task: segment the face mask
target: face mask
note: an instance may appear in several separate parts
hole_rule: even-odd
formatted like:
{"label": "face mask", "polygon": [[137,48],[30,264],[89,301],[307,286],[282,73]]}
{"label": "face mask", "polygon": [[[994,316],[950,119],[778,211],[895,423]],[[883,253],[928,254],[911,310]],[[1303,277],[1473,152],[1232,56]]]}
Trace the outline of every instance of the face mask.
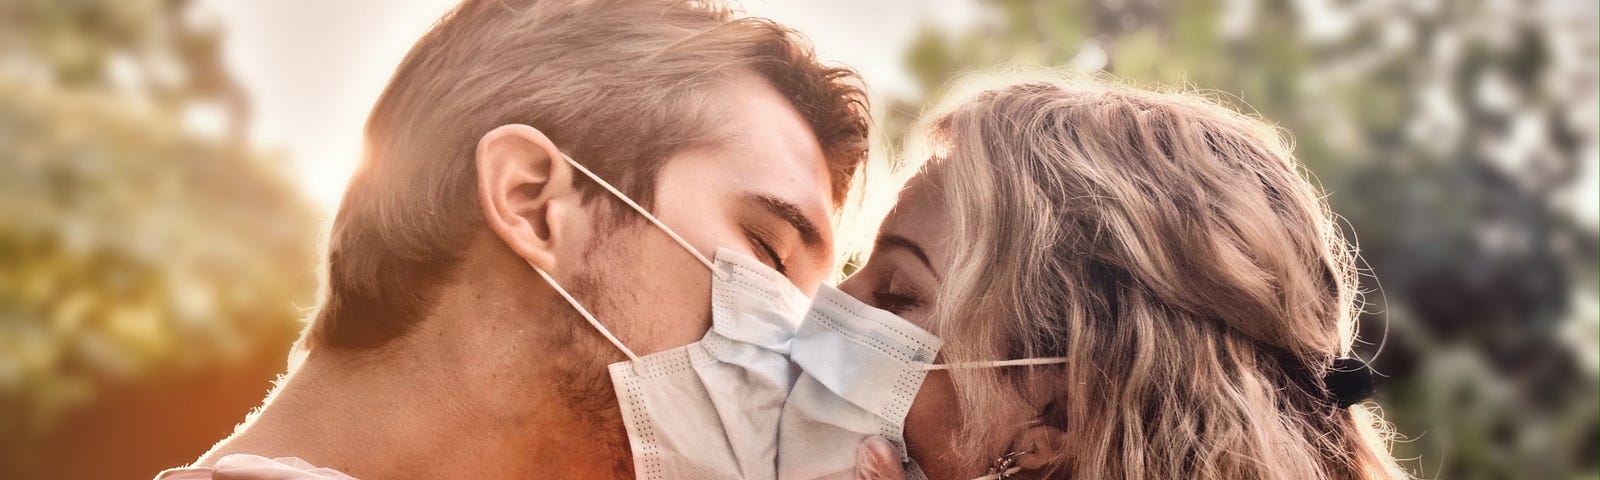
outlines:
{"label": "face mask", "polygon": [[772,479],[777,452],[777,426],[784,401],[799,373],[786,357],[798,323],[810,300],[781,274],[749,256],[719,247],[712,263],[663,223],[602,179],[568,157],[565,161],[641,214],[712,271],[711,313],[713,326],[699,342],[641,357],[631,351],[548,274],[534,265],[535,271],[629,360],[608,365],[629,439],[637,478],[646,479]]}
{"label": "face mask", "polygon": [[909,457],[904,443],[904,420],[929,370],[960,368],[985,368],[1062,363],[1065,358],[1043,358],[941,365],[933,364],[943,340],[891,313],[871,307],[826,284],[820,288],[793,341],[790,358],[802,371],[786,402],[779,427],[779,479],[811,479],[846,474],[855,466],[857,445],[870,436],[883,436],[895,445],[905,462],[907,479],[926,479],[925,475]]}

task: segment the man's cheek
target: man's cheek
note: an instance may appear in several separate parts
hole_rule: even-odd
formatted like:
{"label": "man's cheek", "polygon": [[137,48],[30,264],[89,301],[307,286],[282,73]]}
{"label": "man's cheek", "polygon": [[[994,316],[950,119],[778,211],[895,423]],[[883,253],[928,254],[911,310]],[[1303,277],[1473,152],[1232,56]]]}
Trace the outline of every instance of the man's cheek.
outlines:
{"label": "man's cheek", "polygon": [[611,282],[604,288],[619,311],[618,320],[627,323],[618,327],[629,333],[625,340],[636,353],[643,355],[678,347],[701,339],[710,325],[710,271],[659,232],[644,232],[660,238],[633,237],[632,248],[619,248],[599,253]]}

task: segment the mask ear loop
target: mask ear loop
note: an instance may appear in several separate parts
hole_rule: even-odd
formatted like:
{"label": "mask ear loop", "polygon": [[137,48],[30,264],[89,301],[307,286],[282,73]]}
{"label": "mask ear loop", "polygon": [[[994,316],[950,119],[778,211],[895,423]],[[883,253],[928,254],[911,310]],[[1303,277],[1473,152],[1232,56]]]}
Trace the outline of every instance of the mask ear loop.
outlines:
{"label": "mask ear loop", "polygon": [[990,368],[1045,365],[1065,363],[1069,360],[1065,357],[1048,357],[1046,358],[1035,358],[992,361],[965,362],[949,364],[922,364],[921,369],[925,371]]}
{"label": "mask ear loop", "polygon": [[549,274],[539,267],[530,265],[537,273],[560,295],[593,327],[598,331],[611,343],[620,350],[632,361],[638,361],[640,358],[626,346],[604,326],[565,289],[558,284]]}
{"label": "mask ear loop", "polygon": [[[563,152],[562,158],[570,165],[640,214],[670,237],[675,242],[715,274],[720,273],[711,262],[679,235],[641,206],[610,184]],[[531,267],[568,303],[593,327],[599,332],[612,344],[628,357],[630,361],[636,362],[641,358],[626,346],[590,312],[544,270],[530,263]]]}
{"label": "mask ear loop", "polygon": [[563,157],[567,163],[598,184],[634,210],[639,213],[665,233],[675,242],[711,271],[715,273],[717,270],[711,261],[704,256],[679,235],[648,211],[610,184],[591,171],[563,153]]}

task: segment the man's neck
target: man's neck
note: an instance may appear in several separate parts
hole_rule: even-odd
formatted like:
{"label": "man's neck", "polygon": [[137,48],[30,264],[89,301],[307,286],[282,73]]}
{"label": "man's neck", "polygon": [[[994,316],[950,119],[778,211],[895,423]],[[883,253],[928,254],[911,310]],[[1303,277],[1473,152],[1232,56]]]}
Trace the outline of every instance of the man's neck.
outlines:
{"label": "man's neck", "polygon": [[[200,459],[198,465],[207,467],[226,454],[245,453],[270,457],[298,457],[316,466],[332,468],[359,478],[520,478],[547,476],[584,478],[615,475],[618,464],[626,465],[626,440],[617,448],[620,423],[598,421],[592,407],[575,406],[562,392],[572,386],[555,370],[522,367],[503,360],[506,353],[447,347],[417,353],[412,342],[401,348],[367,352],[311,351],[304,363],[281,384],[254,418]],[[601,419],[619,417],[614,411],[601,413]],[[589,395],[613,395],[609,388]],[[502,356],[498,363],[483,357]]]}

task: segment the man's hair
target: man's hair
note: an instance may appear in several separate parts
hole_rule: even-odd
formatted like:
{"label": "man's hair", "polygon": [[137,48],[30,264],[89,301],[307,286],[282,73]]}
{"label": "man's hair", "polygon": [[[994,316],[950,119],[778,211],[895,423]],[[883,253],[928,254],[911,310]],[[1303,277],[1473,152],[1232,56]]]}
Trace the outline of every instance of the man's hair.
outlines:
{"label": "man's hair", "polygon": [[[730,10],[714,3],[662,0],[467,0],[443,17],[408,53],[374,106],[366,125],[363,162],[350,182],[330,232],[326,283],[310,339],[317,344],[339,347],[373,347],[404,334],[432,306],[437,288],[451,275],[471,237],[486,228],[476,204],[475,148],[482,135],[502,124],[525,124],[540,129],[562,150],[646,205],[652,200],[654,179],[664,160],[681,149],[714,141],[720,132],[709,108],[719,83],[738,71],[756,73],[784,96],[806,121],[826,156],[835,206],[841,206],[865,157],[868,122],[865,99],[854,71],[820,65],[810,47],[792,30],[763,19],[736,18]],[[597,197],[597,186],[579,183],[586,202]]]}

